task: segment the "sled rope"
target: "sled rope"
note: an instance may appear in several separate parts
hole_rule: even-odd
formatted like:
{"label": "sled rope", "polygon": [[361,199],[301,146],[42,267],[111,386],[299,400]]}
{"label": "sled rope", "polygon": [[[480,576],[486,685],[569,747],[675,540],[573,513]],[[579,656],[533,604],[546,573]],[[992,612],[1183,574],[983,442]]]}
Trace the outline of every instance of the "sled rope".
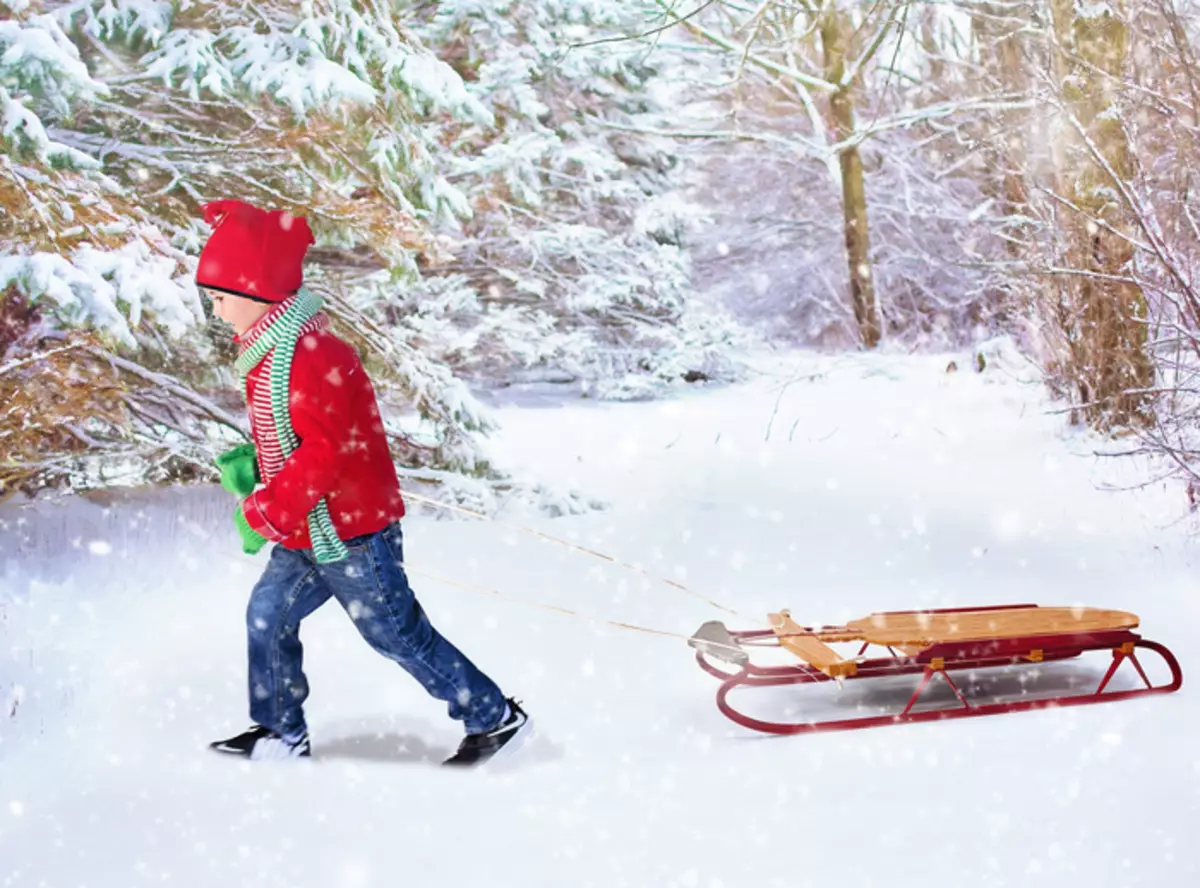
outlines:
{"label": "sled rope", "polygon": [[643,568],[620,561],[614,557],[590,548],[533,529],[496,519],[478,511],[461,506],[446,503],[405,490],[404,499],[416,500],[436,507],[469,515],[480,519],[509,527],[542,539],[550,541],[659,581],[673,588],[683,592],[713,607],[743,619],[752,619],[761,623],[761,619],[752,618],[701,594],[678,582],[652,573]]}
{"label": "sled rope", "polygon": [[[555,605],[518,599],[507,596],[495,589],[461,582],[412,568],[401,562],[400,567],[407,573],[468,591],[486,594],[504,601],[549,611],[570,617],[619,629],[689,641],[693,638],[687,634],[592,616]],[[725,648],[731,650],[741,650],[737,646],[706,640],[705,645],[711,648]]]}

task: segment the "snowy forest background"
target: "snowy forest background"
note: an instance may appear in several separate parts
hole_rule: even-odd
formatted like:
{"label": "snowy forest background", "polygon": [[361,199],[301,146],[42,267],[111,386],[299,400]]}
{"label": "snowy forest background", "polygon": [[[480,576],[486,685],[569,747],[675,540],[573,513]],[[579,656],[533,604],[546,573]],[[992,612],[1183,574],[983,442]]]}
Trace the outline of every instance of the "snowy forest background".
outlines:
{"label": "snowy forest background", "polygon": [[[206,231],[197,208],[209,199],[236,198],[306,216],[318,236],[307,266],[308,284],[326,297],[339,330],[360,348],[388,405],[388,426],[406,485],[439,484],[442,496],[482,505],[520,485],[488,457],[489,414],[476,395],[485,388],[536,381],[596,399],[644,398],[739,379],[747,350],[779,346],[821,349],[969,350],[975,358],[957,372],[988,372],[991,357],[1014,348],[1035,361],[1072,422],[1120,437],[1127,452],[1152,452],[1192,491],[1200,353],[1199,224],[1200,82],[1194,48],[1200,25],[1194,0],[980,2],[889,0],[454,0],[436,1],[264,0],[245,6],[199,0],[0,0],[0,496],[215,479],[211,458],[246,433],[228,329],[213,321],[191,278]],[[586,503],[536,488],[522,491],[552,510],[572,510]]]}

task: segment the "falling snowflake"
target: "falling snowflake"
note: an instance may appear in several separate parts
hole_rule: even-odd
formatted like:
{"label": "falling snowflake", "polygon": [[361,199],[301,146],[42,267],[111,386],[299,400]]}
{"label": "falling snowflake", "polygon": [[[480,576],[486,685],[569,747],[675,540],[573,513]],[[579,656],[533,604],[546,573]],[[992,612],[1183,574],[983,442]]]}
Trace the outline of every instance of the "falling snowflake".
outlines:
{"label": "falling snowflake", "polygon": [[1024,528],[1024,522],[1021,513],[1016,510],[1005,510],[995,515],[993,521],[994,530],[998,536],[1007,539],[1014,539],[1021,535]]}

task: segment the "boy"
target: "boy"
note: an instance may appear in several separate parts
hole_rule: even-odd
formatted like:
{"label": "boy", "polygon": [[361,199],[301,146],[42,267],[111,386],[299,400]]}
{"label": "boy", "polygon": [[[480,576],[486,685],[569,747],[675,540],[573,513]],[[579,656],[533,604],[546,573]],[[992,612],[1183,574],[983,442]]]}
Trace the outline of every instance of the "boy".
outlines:
{"label": "boy", "polygon": [[279,211],[267,212],[240,201],[226,200],[204,205],[205,222],[215,227],[199,258],[196,283],[213,301],[215,315],[234,328],[254,442],[223,453],[218,459],[223,487],[242,498],[233,516],[246,554],[257,554],[269,541],[275,543],[265,570],[250,595],[247,611],[250,716],[255,725],[242,734],[210,745],[215,751],[254,759],[310,757],[310,740],[302,708],[309,690],[302,668],[301,621],[333,597],[347,611],[361,635],[376,651],[402,665],[433,697],[447,702],[450,717],[463,721],[467,736],[446,764],[469,765],[484,761],[527,729],[530,720],[520,706],[433,628],[410,587],[404,571],[400,520],[406,512],[373,389],[355,351],[331,332],[319,298],[303,288],[302,262],[313,237],[305,220]]}

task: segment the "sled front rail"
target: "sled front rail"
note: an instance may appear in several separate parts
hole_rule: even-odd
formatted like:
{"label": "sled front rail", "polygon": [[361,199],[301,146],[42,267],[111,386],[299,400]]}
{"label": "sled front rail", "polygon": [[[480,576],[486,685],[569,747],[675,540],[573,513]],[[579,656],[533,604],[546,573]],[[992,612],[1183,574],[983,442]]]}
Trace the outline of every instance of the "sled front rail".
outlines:
{"label": "sled front rail", "polygon": [[[1174,655],[1165,647],[1133,632],[1139,618],[1126,612],[1083,608],[1042,608],[1035,605],[1008,605],[995,607],[881,613],[840,626],[817,628],[799,626],[786,611],[769,615],[771,629],[732,631],[715,622],[703,625],[691,641],[700,666],[723,681],[716,696],[719,710],[734,722],[751,729],[782,735],[859,728],[1120,700],[1153,693],[1169,693],[1182,687],[1182,671]],[[906,707],[891,714],[791,723],[769,722],[749,716],[731,707],[728,697],[736,689],[905,676],[920,676]],[[1104,651],[1112,653],[1109,668],[1092,692],[984,703],[968,701],[950,673],[1007,667],[1030,667]],[[1155,651],[1167,665],[1172,679],[1166,685],[1152,685],[1138,657],[1137,649]],[[930,683],[942,680],[954,693],[953,703],[933,709],[916,709]],[[799,663],[767,666],[754,663],[748,653],[764,647],[777,647],[793,654]],[[1115,673],[1128,660],[1144,687],[1107,691]],[[857,657],[844,657],[829,646],[841,642],[862,642]],[[872,644],[888,649],[891,656],[866,659],[863,655]],[[734,673],[715,665],[713,659],[738,667]]]}

